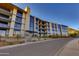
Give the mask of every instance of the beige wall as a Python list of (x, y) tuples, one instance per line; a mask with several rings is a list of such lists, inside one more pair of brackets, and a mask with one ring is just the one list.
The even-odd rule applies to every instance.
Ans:
[(28, 30), (29, 30), (30, 18), (30, 10), (27, 6), (25, 9), (25, 11), (27, 11), (25, 23), (25, 29)]

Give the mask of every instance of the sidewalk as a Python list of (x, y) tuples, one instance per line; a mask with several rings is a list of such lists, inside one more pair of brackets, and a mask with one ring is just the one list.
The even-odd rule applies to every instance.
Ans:
[(79, 56), (79, 38), (72, 40), (66, 45), (62, 48), (60, 53), (56, 55), (61, 56)]

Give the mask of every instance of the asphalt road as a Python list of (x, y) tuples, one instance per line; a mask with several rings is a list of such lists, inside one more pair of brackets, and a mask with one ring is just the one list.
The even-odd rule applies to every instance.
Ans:
[(0, 56), (54, 56), (59, 50), (60, 49), (66, 44), (68, 44), (66, 43), (70, 40), (68, 39), (63, 40), (65, 39), (63, 39), (59, 39), (61, 40), (50, 40), (45, 42), (35, 43), (21, 46), (14, 47), (12, 48), (0, 49)]

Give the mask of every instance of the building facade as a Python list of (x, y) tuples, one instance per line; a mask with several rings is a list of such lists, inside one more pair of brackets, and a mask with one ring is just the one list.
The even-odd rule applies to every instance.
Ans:
[(6, 36), (7, 35), (11, 37), (17, 35), (15, 34), (20, 34), (24, 35), (25, 31), (28, 30), (29, 26), (28, 23), (29, 25), (29, 19), (28, 21), (29, 18), (30, 10), (27, 6), (27, 8), (25, 8), (25, 10), (22, 9), (12, 4), (6, 3), (0, 3), (0, 35), (2, 36)]
[(42, 36), (47, 36), (51, 35), (56, 36), (68, 36), (68, 26), (63, 25), (49, 22), (47, 21), (41, 20), (41, 19), (34, 16), (30, 16), (30, 29), (28, 30), (30, 30), (34, 33), (38, 33), (35, 35)]
[(21, 34), (21, 36), (25, 36), (25, 33), (27, 36), (26, 32), (27, 33), (32, 35), (43, 36), (55, 35), (68, 36), (68, 33), (67, 28), (69, 27), (64, 25), (53, 23), (46, 21), (43, 20), (34, 16), (30, 15), (30, 8), (28, 7), (27, 6), (24, 10), (12, 4), (6, 3), (0, 3), (0, 35), (2, 36), (6, 36), (7, 35), (11, 37), (16, 36), (16, 34)]

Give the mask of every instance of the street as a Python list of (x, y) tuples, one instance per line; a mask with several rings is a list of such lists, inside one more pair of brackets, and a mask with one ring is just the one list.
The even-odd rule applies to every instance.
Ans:
[(0, 56), (54, 56), (59, 50), (60, 49), (66, 44), (68, 44), (66, 43), (70, 41), (70, 39), (61, 39), (59, 40), (51, 40), (43, 42), (30, 44), (21, 46), (14, 47), (10, 48), (0, 49)]

